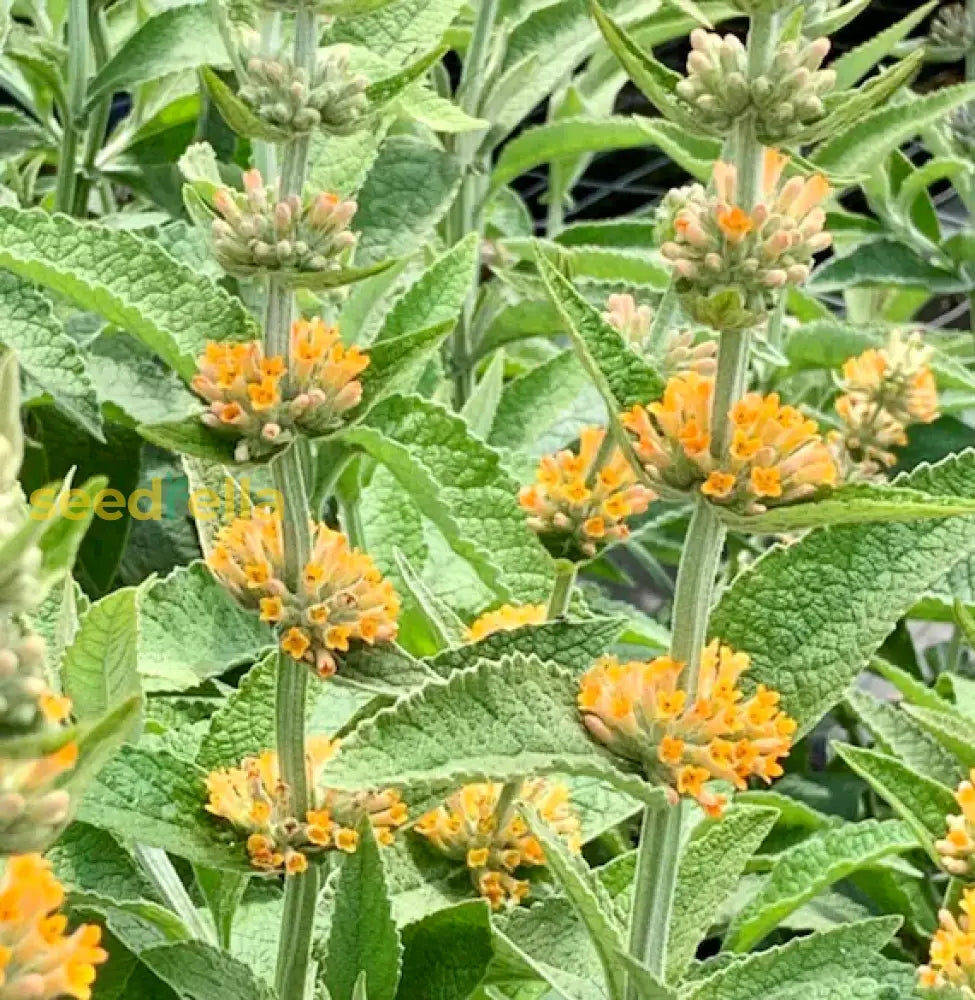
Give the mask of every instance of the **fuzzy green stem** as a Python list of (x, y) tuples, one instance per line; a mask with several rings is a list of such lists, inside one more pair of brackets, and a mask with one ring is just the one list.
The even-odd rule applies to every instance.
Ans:
[[(94, 179), (96, 160), (104, 142), (112, 108), (112, 94), (108, 93), (99, 100), (92, 111), (84, 132), (84, 146), (81, 175), (76, 182), (77, 186), (73, 203), (73, 214), (80, 217), (86, 214), (89, 193)], [(92, 11), (89, 23), (91, 45), (94, 58), (94, 67), (96, 72), (108, 61), (110, 54), (107, 19), (103, 8)]]
[(577, 564), (567, 559), (558, 559), (556, 563), (556, 573), (552, 591), (546, 610), (546, 617), (547, 621), (553, 621), (565, 615), (568, 610), (577, 574)]
[[(305, 722), (309, 667), (282, 653), (279, 657), (276, 697), (276, 724), (278, 759), (282, 781), (290, 789), (292, 815), (303, 819), (310, 805), (305, 755)], [(276, 986), (280, 997), (301, 1000), (306, 996), (319, 878), (313, 865), (305, 873), (288, 877), (278, 947)], [(286, 585), (295, 594), (300, 589), (303, 568), (309, 560), (311, 547), (309, 499), (304, 480), (299, 447), (291, 446), (272, 465), (273, 480), (283, 502), (282, 519)], [(286, 371), (290, 364), (290, 333), (294, 310), (294, 294), (272, 278), (268, 281), (265, 341), (267, 351), (283, 357)], [(281, 160), (280, 195), (302, 194), (307, 168), (309, 138), (302, 135), (285, 144)], [(296, 12), (294, 28), (294, 55), (296, 65), (311, 72), (317, 55), (317, 21), (313, 8), (307, 7)], [(274, 47), (277, 26), (268, 20), (261, 45), (264, 52)], [(277, 150), (269, 147), (266, 157), (267, 181), (273, 184)]]
[(648, 348), (651, 352), (662, 355), (665, 351), (669, 335), (677, 320), (680, 310), (680, 300), (675, 280), (672, 278), (659, 304), (652, 323), (647, 341)]
[[(648, 810), (644, 816), (635, 881), (629, 945), (631, 954), (662, 980), (666, 979), (669, 938), (680, 850), (682, 821), (686, 806)], [(671, 656), (685, 663), (680, 685), (693, 699), (697, 686), (701, 654), (706, 638), (711, 603), (726, 532), (714, 508), (701, 496), (697, 501), (682, 552), (674, 600)], [(749, 333), (724, 331), (721, 338), (712, 415), (712, 451), (718, 459), (725, 456), (729, 442), (729, 410), (743, 391), (748, 364)], [(761, 198), (764, 151), (757, 139), (753, 117), (747, 116), (737, 124), (732, 142), (739, 176), (736, 200), (747, 212)], [(774, 53), (779, 33), (779, 15), (765, 12), (753, 15), (749, 33), (749, 72), (753, 78), (765, 72)], [(633, 983), (628, 985), (628, 1000), (637, 1000), (638, 993)]]
[(194, 938), (216, 945), (216, 935), (194, 905), (183, 883), (164, 850), (136, 844), (133, 849), (133, 856), (160, 896), (181, 920)]
[(67, 104), (63, 110), (63, 123), (55, 201), (55, 211), (71, 213), (74, 207), (77, 181), (77, 158), (80, 126), (83, 114), (87, 82), (90, 40), (88, 0), (70, 0), (67, 25), (68, 45)]
[[(278, 12), (266, 12), (261, 13), (260, 30), (260, 51), (262, 56), (272, 58), (276, 56), (280, 43), (282, 15)], [(277, 149), (273, 143), (261, 141), (254, 141), (253, 146), (255, 165), (268, 183), (278, 176)]]
[[(484, 188), (491, 158), (477, 155), (482, 133), (457, 136), (455, 148), (464, 170), (464, 176), (448, 221), (449, 242), (457, 243), (472, 231), (482, 235)], [(477, 116), (481, 109), (491, 45), (501, 0), (481, 0), (463, 70), (457, 97), (461, 108), (470, 115)], [(480, 260), (476, 254), (472, 286), (450, 344), (450, 368), (453, 377), (455, 406), (460, 409), (473, 391), (474, 379), (472, 331), (479, 288)]]
[[(965, 79), (970, 82), (975, 80), (975, 48), (969, 48), (966, 53), (965, 60)], [(966, 11), (969, 30), (975, 25), (975, 0), (966, 0)]]

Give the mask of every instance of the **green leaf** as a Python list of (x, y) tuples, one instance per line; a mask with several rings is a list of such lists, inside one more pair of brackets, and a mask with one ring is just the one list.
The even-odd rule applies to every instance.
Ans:
[(947, 816), (955, 811), (956, 805), (951, 789), (914, 771), (893, 757), (874, 751), (838, 743), (833, 745), (837, 753), (855, 773), (865, 780), (874, 791), (887, 802), (911, 829), (936, 864), (939, 856), (933, 844), (944, 836)]
[(846, 255), (834, 257), (817, 269), (809, 285), (810, 290), (821, 293), (859, 287), (881, 287), (916, 288), (931, 292), (955, 293), (968, 291), (970, 283), (962, 277), (928, 262), (906, 244), (885, 238), (862, 243)]
[(163, 10), (143, 23), (121, 46), (88, 85), (87, 103), (90, 108), (101, 99), (119, 91), (132, 90), (141, 83), (208, 65), (227, 65), (229, 61), (207, 4), (192, 4)]
[(479, 131), (487, 128), (490, 123), (485, 119), (472, 117), (452, 101), (442, 97), (426, 86), (419, 85), (412, 88), (400, 97), (398, 104), (400, 112), (405, 116), (425, 126), (433, 132), (451, 134)]
[(452, 202), (460, 181), (460, 168), (455, 158), (438, 148), (407, 136), (393, 136), (385, 140), (357, 198), (359, 207), (352, 226), (360, 234), (356, 255), (357, 263), (370, 264), (410, 254), (424, 244)]
[(473, 436), (486, 441), (490, 434), (503, 393), (505, 373), (505, 359), (503, 350), (495, 353), (461, 410), (463, 416)]
[(98, 397), (102, 400), (107, 419), (132, 426), (182, 420), (200, 410), (201, 402), (173, 372), (165, 370), (158, 360), (138, 341), (121, 332), (108, 330), (104, 332), (88, 345), (85, 352), (89, 374)]
[(888, 916), (872, 919), (795, 939), (787, 944), (751, 955), (747, 958), (728, 965), (687, 990), (684, 995), (690, 1000), (752, 1000), (763, 996), (790, 997), (813, 996), (820, 1000), (854, 996), (850, 989), (861, 976), (869, 977), (864, 967), (889, 942), (900, 926), (901, 918)]
[(373, 123), (369, 129), (364, 129), (347, 136), (332, 136), (322, 132), (313, 133), (310, 139), (309, 166), (307, 188), (316, 191), (330, 191), (344, 197), (352, 196), (359, 190), (379, 154), (379, 150), (388, 130), (388, 123), (382, 120)]
[[(918, 723), (937, 741), (938, 745), (944, 747), (959, 760), (965, 769), (975, 768), (975, 725), (953, 711), (937, 711), (926, 707), (906, 705), (903, 712)], [(954, 773), (948, 772), (941, 776), (929, 774), (946, 784), (956, 784), (965, 776), (956, 766)]]
[(200, 416), (198, 414), (182, 419), (152, 424), (140, 424), (137, 428), (139, 435), (153, 445), (178, 455), (184, 455), (220, 464), (229, 465), (236, 463), (235, 444), (234, 440), (215, 431), (202, 423)]
[(586, 301), (541, 253), (536, 252), (536, 263), (551, 299), (566, 325), (574, 346), (591, 377), (614, 414), (638, 403), (650, 403), (661, 395), (664, 385), (660, 374), (631, 350), (620, 333), (602, 318), (601, 313)]
[(854, 86), (881, 61), (892, 53), (897, 44), (909, 35), (931, 12), (937, 5), (937, 0), (930, 0), (890, 27), (880, 32), (861, 45), (844, 54), (831, 63), (830, 67), (836, 74), (836, 90), (842, 90)]
[[(806, 731), (846, 693), (846, 688), (901, 618), (944, 573), (945, 567), (975, 551), (975, 517), (924, 520), (899, 524), (854, 525), (817, 529), (787, 548), (773, 548), (736, 579), (720, 601), (711, 618), (710, 633), (751, 658), (750, 684), (764, 683), (782, 694), (784, 708)], [(934, 495), (966, 497), (975, 495), (975, 452), (967, 452), (934, 466), (921, 466), (895, 484)]]
[(536, 167), (573, 156), (622, 149), (633, 149), (655, 144), (653, 132), (646, 128), (643, 120), (635, 116), (612, 116), (608, 118), (570, 118), (530, 128), (521, 133), (505, 146), (494, 167), (491, 178), (491, 190), (495, 191)]
[(776, 823), (779, 815), (774, 809), (735, 805), (720, 822), (702, 824), (681, 855), (675, 892), (673, 916), (669, 932), (667, 977), (669, 982), (677, 982), (683, 977), (694, 958), (698, 947), (707, 935), (721, 907), (731, 895), (753, 855)]
[(205, 773), (194, 765), (167, 752), (124, 746), (92, 781), (78, 811), (78, 818), (124, 840), (162, 849), (200, 865), (219, 869), (249, 871), (242, 846), (235, 849), (229, 842), (231, 828), (228, 823), (219, 828), (218, 821), (203, 811), (206, 799)]
[(138, 669), (137, 589), (124, 587), (93, 604), (82, 620), (74, 641), (67, 647), (61, 671), (65, 693), (71, 698), (75, 715), (82, 721), (98, 718), (128, 698), (141, 696), (141, 686)]
[(624, 951), (623, 928), (608, 892), (583, 859), (571, 853), (565, 843), (537, 813), (534, 809), (525, 809), (525, 816), (534, 834), (541, 844), (545, 853), (546, 864), (560, 885), (586, 929), (599, 957), (609, 997), (613, 1000), (622, 1000), (625, 988), (624, 972), (618, 958), (619, 953)]
[(684, 107), (676, 95), (676, 85), (682, 77), (655, 59), (650, 52), (643, 49), (617, 24), (595, 0), (590, 0), (590, 9), (610, 48), (634, 83), (665, 118), (682, 127), (697, 131), (697, 127), (693, 117)]
[(227, 954), (201, 941), (191, 941), (151, 948), (140, 953), (139, 957), (157, 976), (176, 990), (182, 1000), (274, 1000), (276, 994), (258, 978), (246, 965)]
[(76, 821), (69, 827), (47, 853), (56, 875), (69, 891), (99, 892), (117, 901), (155, 898), (155, 891), (150, 882), (117, 840), (104, 831)]
[(468, 1000), (482, 981), (493, 953), (491, 924), (488, 905), (483, 901), (468, 901), (439, 911), (405, 927), (402, 934), (404, 954), (401, 979), (395, 1000)]
[(322, 980), (332, 1000), (355, 1000), (355, 987), (360, 975), (364, 976), (369, 1000), (395, 1000), (403, 948), (392, 914), (390, 900), (379, 849), (368, 820), (361, 824), (358, 850), (344, 859), (335, 887), (330, 930)]
[(446, 320), (436, 325), (377, 342), (369, 348), (370, 363), (359, 378), (363, 388), (363, 407), (369, 408), (396, 391), (412, 391), (425, 366), (455, 324), (453, 320)]
[(423, 513), (436, 524), (452, 547), (476, 569), (480, 577), (502, 598), (526, 602), (547, 600), (553, 577), (552, 563), (529, 528), (517, 502), (517, 486), (501, 466), (498, 454), (469, 434), (462, 418), (420, 398), (393, 396), (369, 411), (362, 423), (341, 433), (341, 440), (360, 447), (390, 470)]
[(139, 600), (139, 649), (140, 671), (146, 691), (181, 691), (194, 687), (207, 679), (255, 658), (273, 642), (272, 632), (252, 613), (240, 608), (217, 582), (204, 564), (197, 562), (185, 567), (180, 567), (167, 577), (153, 582), (141, 592)]
[(25, 152), (53, 147), (54, 140), (39, 122), (15, 108), (5, 107), (0, 109), (0, 159), (9, 159)]
[(284, 129), (272, 125), (260, 117), (231, 90), (218, 74), (204, 66), (200, 74), (208, 95), (216, 106), (227, 125), (236, 133), (245, 137), (265, 141), (271, 143), (283, 144), (289, 140), (289, 133)]
[(507, 655), (519, 653), (550, 661), (579, 676), (586, 670), (618, 640), (627, 622), (621, 618), (595, 618), (578, 621), (555, 621), (491, 634), (480, 641), (445, 650), (426, 661), (435, 673), (446, 679), (458, 672), (472, 667), (480, 660), (496, 661)]
[(211, 914), (220, 945), (225, 951), (230, 950), (234, 918), (251, 879), (248, 874), (211, 869), (199, 866), (194, 866), (196, 882)]
[(12, 274), (0, 271), (0, 342), (15, 352), (22, 370), (45, 392), (49, 393), (58, 408), (81, 427), (97, 438), (102, 437), (102, 422), (97, 395), (83, 355), (77, 344), (64, 329), (48, 299), (25, 281)]
[(536, 366), (523, 375), (511, 381), (504, 387), (488, 440), (495, 447), (516, 450), (534, 444), (571, 405), (590, 384), (586, 371), (573, 351), (565, 351)]
[(755, 515), (739, 515), (719, 507), (718, 512), (722, 520), (735, 530), (763, 534), (794, 531), (812, 527), (896, 521), (915, 521), (920, 519), (975, 515), (975, 497), (937, 497), (923, 492), (886, 484), (845, 484), (827, 493), (822, 499), (779, 508)]
[(240, 303), (211, 281), (180, 264), (152, 242), (125, 231), (75, 221), (62, 215), (50, 216), (39, 210), (21, 211), (0, 206), (0, 266), (27, 280), (39, 283), (74, 302), (78, 307), (98, 314), (139, 339), (188, 379), (194, 374), (197, 357), (208, 340), (245, 340), (257, 337), (257, 326)]
[(896, 820), (882, 822), (868, 820), (861, 823), (844, 825), (817, 832), (780, 855), (759, 890), (736, 915), (728, 931), (724, 946), (728, 950), (742, 952), (751, 950), (791, 913), (829, 887), (861, 868), (871, 866), (891, 855), (911, 850), (917, 846), (916, 838), (906, 824)]
[(380, 785), (420, 788), (433, 793), (473, 781), (510, 780), (528, 775), (560, 773), (597, 776), (649, 805), (660, 806), (664, 800), (664, 792), (619, 769), (588, 737), (576, 709), (577, 681), (558, 666), (516, 653), (494, 662), (483, 661), (471, 669), (455, 673), (446, 683), (434, 683), (363, 722), (344, 740), (340, 752), (329, 766), (329, 784), (347, 788)]
[(858, 117), (849, 127), (834, 134), (818, 147), (812, 159), (819, 169), (837, 174), (854, 175), (868, 170), (875, 164), (882, 162), (891, 151), (939, 120), (954, 109), (975, 98), (975, 84), (963, 84), (944, 88), (922, 97), (914, 97), (908, 104), (894, 104)]
[(880, 657), (874, 657), (870, 663), (871, 670), (879, 674), (893, 685), (900, 693), (908, 704), (932, 709), (937, 712), (946, 711), (954, 711), (954, 705), (943, 698), (935, 691), (913, 675)]
[(882, 751), (899, 758), (910, 767), (925, 776), (947, 785), (956, 785), (963, 777), (957, 761), (938, 741), (912, 720), (909, 714), (889, 702), (884, 702), (865, 692), (854, 689), (847, 694), (848, 702), (872, 735)]
[(470, 234), (432, 263), (394, 303), (384, 320), (376, 341), (380, 342), (444, 323), (455, 323), (472, 285), (477, 259), (479, 242), (474, 234)]
[(378, 54), (391, 63), (401, 66), (421, 52), (429, 51), (430, 47), (438, 44), (463, 5), (462, 0), (397, 0), (378, 10), (353, 18), (339, 20), (331, 27), (328, 40), (335, 42), (347, 42), (362, 46)]
[(422, 77), (434, 64), (438, 63), (448, 50), (445, 46), (430, 51), (397, 73), (374, 82), (367, 87), (365, 94), (374, 108), (388, 103), (398, 96), (413, 83)]

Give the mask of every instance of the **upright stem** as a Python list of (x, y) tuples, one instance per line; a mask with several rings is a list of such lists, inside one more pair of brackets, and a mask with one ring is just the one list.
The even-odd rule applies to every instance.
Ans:
[[(455, 148), (465, 173), (449, 219), (449, 241), (455, 244), (471, 232), (483, 233), (483, 203), (487, 163), (477, 155), (482, 133), (457, 136)], [(458, 91), (458, 101), (463, 110), (474, 117), (480, 113), (486, 79), (486, 71), (500, 0), (480, 0), (477, 16)], [(472, 327), (479, 288), (480, 262), (479, 253), (475, 255), (473, 283), (459, 322), (451, 340), (450, 367), (453, 375), (455, 404), (459, 410), (469, 397), (474, 386)]]
[(63, 109), (64, 115), (54, 210), (71, 214), (74, 206), (77, 177), (77, 157), (80, 121), (83, 115), (88, 72), (89, 48), (89, 15), (88, 0), (70, 0), (67, 25), (68, 53), (67, 106)]
[(561, 559), (556, 562), (556, 575), (551, 595), (546, 610), (547, 621), (553, 621), (563, 616), (568, 610), (577, 574), (577, 564), (569, 560)]
[[(282, 652), (279, 656), (276, 697), (277, 750), (282, 781), (289, 787), (293, 815), (303, 819), (310, 805), (305, 755), (305, 722), (308, 679), (308, 667)], [(276, 985), (278, 995), (289, 1000), (305, 1000), (319, 882), (317, 869), (312, 865), (305, 873), (287, 877), (277, 960)], [(282, 517), (286, 585), (296, 593), (301, 586), (302, 571), (311, 554), (309, 499), (303, 477), (299, 448), (292, 446), (272, 464), (272, 476), (283, 503)], [(268, 281), (265, 333), (266, 350), (284, 358), (286, 371), (290, 360), (290, 333), (294, 310), (294, 294), (273, 278)], [(302, 135), (286, 143), (281, 161), (280, 196), (303, 193), (308, 155), (308, 138)], [(311, 72), (317, 53), (317, 21), (312, 7), (297, 11), (294, 28), (294, 56), (296, 64)], [(279, 27), (271, 20), (264, 22), (263, 46), (273, 48)], [(264, 154), (268, 182), (273, 184), (277, 155), (272, 146)]]
[[(85, 215), (94, 173), (96, 160), (104, 142), (112, 107), (112, 93), (103, 96), (92, 111), (84, 131), (84, 146), (81, 175), (77, 180), (77, 186), (72, 207), (74, 215), (81, 216)], [(107, 62), (110, 56), (107, 21), (105, 10), (100, 7), (92, 13), (89, 23), (90, 38), (96, 72)]]
[[(632, 954), (662, 980), (666, 980), (667, 954), (685, 806), (646, 811), (641, 834), (631, 918), (629, 947)], [(686, 665), (681, 676), (682, 687), (693, 700), (697, 687), (701, 654), (706, 638), (713, 591), (726, 533), (713, 507), (702, 497), (698, 497), (679, 565), (674, 603), (671, 656)], [(712, 414), (712, 453), (718, 458), (725, 457), (729, 444), (729, 409), (742, 394), (747, 373), (749, 333), (723, 331), (721, 337)], [(737, 124), (732, 144), (738, 170), (737, 203), (747, 211), (754, 207), (762, 192), (763, 146), (758, 142), (752, 117), (748, 115)], [(752, 78), (764, 73), (773, 57), (778, 37), (779, 15), (765, 12), (753, 15), (749, 35), (749, 68)], [(638, 992), (632, 983), (628, 988), (628, 1000), (637, 1000)]]
[[(967, 81), (975, 81), (975, 49), (971, 48), (966, 52), (965, 63), (965, 77)], [(975, 26), (975, 0), (966, 0), (966, 9), (969, 31)]]

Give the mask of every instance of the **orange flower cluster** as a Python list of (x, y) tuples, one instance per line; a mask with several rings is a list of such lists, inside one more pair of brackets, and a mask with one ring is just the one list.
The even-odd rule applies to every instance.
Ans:
[(96, 966), (105, 962), (109, 955), (100, 947), (101, 933), (99, 926), (83, 925), (67, 935), (67, 918), (57, 912), (65, 900), (64, 890), (52, 873), (50, 864), (37, 854), (11, 856), (0, 881), (0, 997), (4, 1000), (57, 1000), (66, 996), (78, 1000), (89, 1000), (96, 977)]
[(973, 863), (975, 856), (975, 770), (972, 770), (969, 780), (962, 782), (955, 792), (955, 799), (961, 810), (960, 814), (947, 817), (947, 835), (935, 844), (943, 866), (951, 875), (962, 876), (975, 874)]
[(211, 405), (202, 418), (206, 425), (240, 438), (235, 455), (240, 462), (263, 456), (290, 443), (300, 433), (319, 437), (340, 426), (343, 415), (361, 402), (363, 389), (358, 377), (369, 364), (369, 356), (354, 346), (346, 348), (341, 342), (338, 329), (317, 319), (296, 321), (291, 328), (289, 364), (279, 355), (265, 356), (263, 345), (257, 341), (242, 343), (210, 342), (198, 362), (198, 373), (191, 382), (194, 390)]
[(387, 845), (392, 842), (395, 829), (407, 821), (407, 809), (396, 790), (349, 792), (321, 787), (320, 782), (325, 766), (339, 745), (323, 737), (313, 737), (307, 742), (306, 765), (312, 805), (303, 820), (294, 816), (290, 790), (281, 778), (277, 755), (274, 751), (265, 751), (257, 757), (244, 759), (241, 766), (211, 773), (206, 782), (209, 798), (206, 811), (229, 822), (247, 837), (247, 849), (252, 865), (260, 871), (299, 874), (308, 869), (308, 855), (330, 850), (354, 853), (358, 845), (357, 825), (367, 815), (380, 844)]
[(969, 1000), (975, 993), (975, 888), (966, 888), (959, 906), (962, 915), (956, 918), (949, 910), (941, 910), (939, 917), (940, 926), (930, 944), (929, 963), (918, 970), (918, 982), (921, 989), (943, 1000)]
[(516, 605), (505, 604), (499, 608), (485, 613), (477, 618), (467, 629), (466, 638), (468, 642), (478, 642), (490, 635), (500, 631), (512, 631), (526, 626), (539, 625), (546, 621), (547, 610), (544, 605)]
[(605, 462), (597, 468), (597, 461), (606, 432), (603, 428), (589, 427), (580, 432), (580, 454), (567, 450), (543, 457), (539, 465), (536, 482), (520, 490), (519, 503), (530, 515), (528, 522), (556, 555), (572, 555), (578, 553), (587, 558), (595, 556), (600, 546), (625, 538), (630, 534), (625, 519), (646, 511), (655, 494), (637, 481), (632, 469), (620, 450), (615, 447)]
[(582, 677), (578, 705), (589, 732), (614, 753), (643, 765), (649, 777), (667, 786), (675, 796), (685, 795), (697, 800), (710, 816), (722, 816), (728, 800), (705, 786), (712, 780), (727, 781), (742, 791), (752, 775), (768, 782), (784, 773), (779, 761), (788, 755), (797, 724), (779, 709), (780, 695), (762, 685), (747, 700), (737, 684), (750, 663), (749, 657), (714, 641), (703, 651), (697, 694), (693, 700), (678, 686), (685, 664), (664, 656), (650, 662), (621, 662), (614, 656), (603, 657)]
[(258, 506), (251, 517), (238, 519), (222, 530), (208, 559), (208, 566), (243, 606), (260, 610), (262, 620), (276, 626), (281, 634), (281, 648), (297, 661), (307, 661), (322, 678), (332, 675), (337, 669), (336, 653), (348, 652), (351, 642), (375, 643), (392, 641), (396, 637), (399, 600), (391, 583), (383, 578), (369, 555), (351, 548), (345, 535), (324, 525), (313, 526), (313, 546), (310, 559), (302, 569), (299, 593), (291, 593), (284, 581), (284, 549), (281, 516)]
[(525, 781), (504, 817), (497, 816), (503, 785), (494, 783), (469, 784), (452, 795), (444, 804), (420, 818), (413, 828), (449, 858), (464, 862), (479, 893), (489, 901), (493, 909), (500, 909), (508, 900), (518, 903), (529, 894), (530, 882), (514, 877), (518, 868), (545, 865), (545, 855), (541, 845), (517, 810), (518, 803), (531, 805), (554, 831), (565, 838), (571, 850), (578, 851), (581, 847), (579, 819), (571, 808), (568, 789), (564, 784), (536, 779)]
[(820, 487), (835, 485), (838, 475), (836, 463), (815, 422), (806, 418), (796, 408), (782, 404), (777, 393), (765, 397), (751, 392), (734, 405), (728, 417), (733, 425), (729, 458), (719, 462), (711, 453), (712, 434), (711, 419), (715, 381), (693, 373), (669, 380), (662, 400), (645, 407), (639, 405), (621, 416), (623, 424), (635, 437), (634, 448), (651, 481), (683, 492), (699, 484), (701, 492), (715, 502), (725, 504), (746, 513), (760, 513), (769, 506), (806, 499)]
[(713, 171), (714, 195), (698, 184), (671, 192), (664, 200), (659, 213), (662, 256), (671, 262), (684, 303), (693, 319), (717, 329), (738, 329), (757, 325), (773, 305), (775, 290), (803, 284), (809, 277), (814, 255), (831, 246), (831, 237), (824, 230), (826, 215), (821, 205), (831, 192), (824, 176), (781, 180), (789, 158), (769, 148), (765, 154), (762, 199), (750, 212), (736, 204), (738, 177), (735, 165), (718, 160)]
[(868, 350), (844, 363), (841, 384), (843, 393), (836, 402), (836, 410), (845, 425), (842, 444), (862, 475), (875, 475), (883, 468), (892, 466), (897, 460), (892, 448), (907, 445), (907, 427), (913, 424), (933, 422), (939, 415), (936, 383), (929, 364), (932, 352), (917, 332), (907, 337), (895, 330), (884, 348)]

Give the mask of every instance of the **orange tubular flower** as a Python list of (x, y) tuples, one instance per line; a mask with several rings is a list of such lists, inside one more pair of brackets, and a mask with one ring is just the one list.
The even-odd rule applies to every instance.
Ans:
[(735, 507), (745, 513), (760, 513), (769, 506), (806, 499), (819, 488), (836, 484), (838, 476), (837, 463), (814, 422), (789, 405), (782, 405), (777, 393), (764, 397), (752, 392), (735, 404), (729, 415), (733, 427), (730, 452), (726, 460), (718, 461), (711, 453), (711, 414), (715, 381), (692, 373), (669, 380), (662, 400), (647, 407), (637, 406), (622, 416), (623, 425), (635, 436), (634, 448), (652, 482), (683, 492), (697, 485), (711, 501)]
[(713, 641), (703, 652), (696, 699), (692, 701), (678, 684), (685, 665), (666, 656), (650, 662), (621, 662), (614, 656), (603, 657), (583, 676), (577, 705), (591, 734), (616, 754), (644, 765), (649, 777), (667, 786), (675, 798), (681, 795), (696, 799), (710, 816), (722, 816), (728, 800), (707, 788), (708, 781), (722, 780), (742, 791), (753, 775), (769, 783), (784, 772), (779, 762), (788, 755), (797, 724), (779, 709), (780, 695), (762, 686), (747, 700), (737, 684), (749, 665), (749, 657)]
[(544, 605), (528, 605), (516, 606), (507, 604), (495, 610), (487, 612), (476, 619), (468, 628), (466, 638), (468, 642), (478, 642), (490, 635), (500, 631), (512, 631), (526, 626), (539, 625), (545, 622), (547, 610)]
[(0, 998), (12, 1000), (57, 1000), (66, 996), (78, 1000), (90, 1000), (97, 966), (105, 962), (109, 955), (100, 947), (101, 929), (94, 925), (83, 925), (67, 935), (67, 918), (57, 913), (65, 898), (64, 890), (52, 873), (50, 864), (39, 855), (29, 854), (9, 858), (0, 883)]
[(387, 845), (392, 842), (395, 830), (408, 820), (407, 810), (396, 790), (353, 792), (330, 789), (320, 784), (325, 767), (339, 745), (322, 736), (309, 739), (306, 755), (306, 768), (312, 803), (303, 821), (293, 815), (290, 791), (281, 779), (277, 755), (274, 751), (265, 751), (257, 757), (244, 759), (241, 766), (211, 773), (206, 782), (209, 798), (206, 809), (213, 815), (229, 821), (246, 840), (247, 851), (253, 866), (261, 871), (299, 874), (307, 869), (309, 856), (331, 849), (351, 853), (358, 847), (357, 825), (367, 815), (380, 844)]
[(291, 593), (284, 581), (283, 529), (280, 515), (258, 507), (250, 518), (240, 518), (222, 530), (208, 560), (208, 566), (244, 607), (259, 609), (263, 620), (277, 627), (281, 634), (281, 648), (296, 660), (308, 662), (321, 677), (333, 675), (338, 665), (336, 655), (349, 651), (353, 643), (373, 644), (395, 640), (400, 603), (391, 583), (383, 578), (369, 555), (351, 548), (345, 535), (324, 525), (314, 526), (312, 555), (303, 570), (298, 594)]
[(201, 419), (209, 426), (238, 438), (237, 459), (243, 461), (260, 457), (289, 444), (298, 433), (320, 436), (341, 426), (343, 415), (360, 403), (363, 389), (358, 377), (369, 364), (369, 356), (354, 346), (346, 348), (340, 341), (338, 329), (317, 319), (296, 321), (291, 328), (290, 365), (280, 356), (266, 356), (260, 342), (234, 343), (210, 342), (198, 362), (198, 372), (191, 387), (211, 406)]
[(943, 866), (950, 874), (961, 877), (973, 875), (973, 859), (975, 859), (975, 783), (975, 770), (972, 770), (969, 780), (962, 782), (954, 793), (961, 814), (948, 816), (946, 836), (935, 844)]
[(514, 877), (519, 868), (545, 865), (545, 855), (541, 845), (517, 810), (518, 803), (526, 803), (537, 809), (542, 819), (567, 841), (570, 850), (578, 852), (581, 846), (579, 819), (571, 808), (568, 789), (561, 783), (535, 779), (524, 782), (514, 803), (499, 825), (497, 811), (503, 785), (485, 783), (468, 785), (453, 794), (444, 804), (420, 818), (413, 829), (449, 858), (466, 864), (475, 887), (482, 896), (488, 899), (493, 909), (499, 909), (508, 901), (516, 904), (524, 899), (530, 891), (530, 882)]
[(937, 386), (930, 365), (932, 352), (917, 332), (907, 337), (895, 330), (884, 348), (870, 349), (844, 363), (840, 383), (843, 393), (836, 402), (836, 410), (846, 427), (842, 439), (847, 453), (852, 456), (856, 467), (852, 472), (870, 476), (895, 463), (897, 458), (892, 449), (907, 444), (907, 428), (913, 424), (933, 422), (939, 415)]
[(581, 432), (579, 454), (566, 450), (544, 457), (539, 464), (536, 482), (520, 491), (519, 504), (530, 515), (528, 523), (557, 555), (581, 554), (585, 558), (594, 557), (601, 546), (628, 537), (629, 531), (626, 519), (646, 511), (655, 494), (638, 482), (629, 464), (619, 449), (615, 449), (604, 464), (596, 471), (595, 466), (606, 431), (602, 428), (588, 427)]
[(922, 991), (942, 1000), (969, 1000), (975, 990), (975, 888), (966, 888), (959, 906), (960, 914), (957, 918), (948, 910), (941, 910), (939, 917), (940, 926), (933, 937), (930, 948), (929, 963), (918, 970), (918, 983)]

